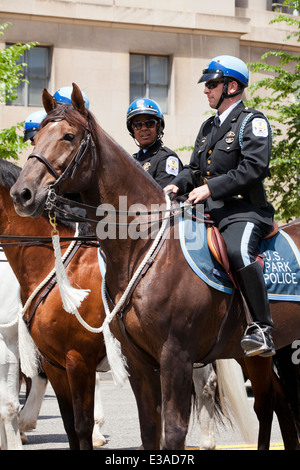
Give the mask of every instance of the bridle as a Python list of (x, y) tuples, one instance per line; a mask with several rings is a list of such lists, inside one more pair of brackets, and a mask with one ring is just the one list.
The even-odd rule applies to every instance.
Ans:
[[(55, 177), (56, 181), (51, 185), (49, 189), (53, 189), (58, 188), (60, 184), (68, 178), (74, 179), (76, 173), (84, 158), (87, 154), (91, 147), (92, 159), (92, 173), (96, 172), (95, 171), (96, 163), (96, 149), (94, 141), (92, 137), (91, 131), (86, 127), (84, 135), (79, 146), (71, 160), (61, 175), (58, 174), (58, 173), (51, 163), (42, 155), (38, 153), (32, 153), (28, 156), (28, 160), (32, 158), (36, 158), (45, 165), (51, 174)], [(65, 119), (62, 115), (52, 120), (54, 121), (63, 120)]]

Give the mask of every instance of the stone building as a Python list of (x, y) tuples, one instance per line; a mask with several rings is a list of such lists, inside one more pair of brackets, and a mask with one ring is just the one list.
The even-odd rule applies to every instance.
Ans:
[[(131, 101), (142, 94), (158, 101), (163, 108), (166, 124), (164, 141), (167, 146), (176, 149), (193, 144), (201, 122), (206, 118), (209, 109), (202, 85), (196, 83), (211, 58), (223, 54), (238, 56), (246, 62), (258, 61), (264, 52), (271, 50), (288, 50), (299, 54), (300, 47), (296, 40), (284, 41), (289, 29), (285, 23), (269, 24), (282, 8), (283, 1), (275, 3), (270, 0), (151, 0), (65, 0), (1, 0), (0, 11), (0, 24), (11, 22), (9, 29), (0, 39), (0, 50), (10, 43), (35, 41), (39, 43), (23, 60), (29, 65), (25, 70), (31, 84), (22, 86), (18, 101), (10, 105), (0, 104), (0, 128), (8, 127), (23, 120), (31, 113), (41, 108), (41, 92), (45, 86), (52, 94), (60, 87), (77, 83), (90, 99), (90, 109), (96, 116), (101, 126), (126, 149), (131, 153), (136, 151), (136, 145), (126, 130), (126, 112)], [(250, 84), (260, 78), (258, 74), (250, 75)], [(189, 153), (181, 153), (183, 160), (188, 161)], [(22, 163), (29, 151), (20, 157)]]

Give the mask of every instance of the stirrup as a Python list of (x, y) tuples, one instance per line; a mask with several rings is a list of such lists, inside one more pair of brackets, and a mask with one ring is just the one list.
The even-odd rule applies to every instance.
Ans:
[[(252, 324), (248, 325), (246, 329), (243, 337), (241, 341), (241, 346), (246, 356), (250, 357), (258, 355), (265, 357), (273, 356), (275, 354), (275, 350), (271, 339), (271, 345), (267, 346), (266, 336), (264, 331), (259, 324), (253, 322)], [(251, 339), (251, 334), (252, 333), (248, 334), (248, 330), (252, 330), (250, 329), (255, 328), (260, 331), (263, 342), (259, 341), (254, 338)], [(253, 344), (253, 348), (247, 349), (247, 341), (249, 347), (249, 344)]]

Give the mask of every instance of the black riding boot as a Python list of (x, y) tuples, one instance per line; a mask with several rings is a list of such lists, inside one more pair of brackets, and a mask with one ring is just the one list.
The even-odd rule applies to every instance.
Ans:
[(238, 282), (242, 293), (246, 301), (254, 323), (248, 326), (241, 341), (241, 345), (246, 355), (249, 356), (260, 355), (265, 357), (275, 355), (275, 350), (271, 333), (273, 323), (271, 318), (269, 305), (262, 268), (257, 260), (249, 265), (241, 269), (236, 272)]

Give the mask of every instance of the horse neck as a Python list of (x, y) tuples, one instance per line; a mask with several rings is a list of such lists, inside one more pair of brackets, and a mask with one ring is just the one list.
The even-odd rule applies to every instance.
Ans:
[[(11, 247), (3, 246), (3, 250), (9, 263), (17, 278), (21, 287), (22, 300), (26, 301), (31, 292), (36, 288), (39, 283), (43, 281), (53, 268), (55, 262), (52, 244), (47, 245), (33, 246), (23, 246)], [(2, 235), (14, 237), (15, 236), (41, 236), (50, 237), (52, 228), (46, 218), (42, 216), (35, 219), (21, 217), (16, 214), (8, 190), (0, 186), (0, 201), (1, 205), (0, 216), (0, 240)], [(72, 235), (66, 227), (59, 226), (59, 232), (61, 236)], [(3, 242), (10, 243), (9, 241), (4, 240)]]
[[(116, 210), (127, 210), (136, 204), (141, 204), (143, 209), (150, 212), (152, 206), (165, 205), (165, 196), (161, 189), (139, 164), (100, 128), (96, 142), (97, 152), (97, 166), (94, 178), (94, 182), (82, 196), (84, 202), (89, 203), (93, 202), (93, 206), (108, 205)], [(140, 257), (152, 243), (150, 229), (148, 238), (139, 238), (134, 240), (124, 234), (125, 227), (123, 227), (122, 237), (118, 236), (120, 227), (116, 226), (117, 236), (108, 238), (100, 241), (101, 246), (106, 255), (108, 264), (107, 276), (109, 274), (111, 265), (114, 276), (118, 276), (118, 282), (122, 284), (124, 279), (125, 284), (131, 275), (132, 270)], [(120, 209), (120, 197), (121, 195), (124, 206)], [(132, 220), (125, 217), (125, 222)], [(115, 221), (119, 221), (118, 216)]]

